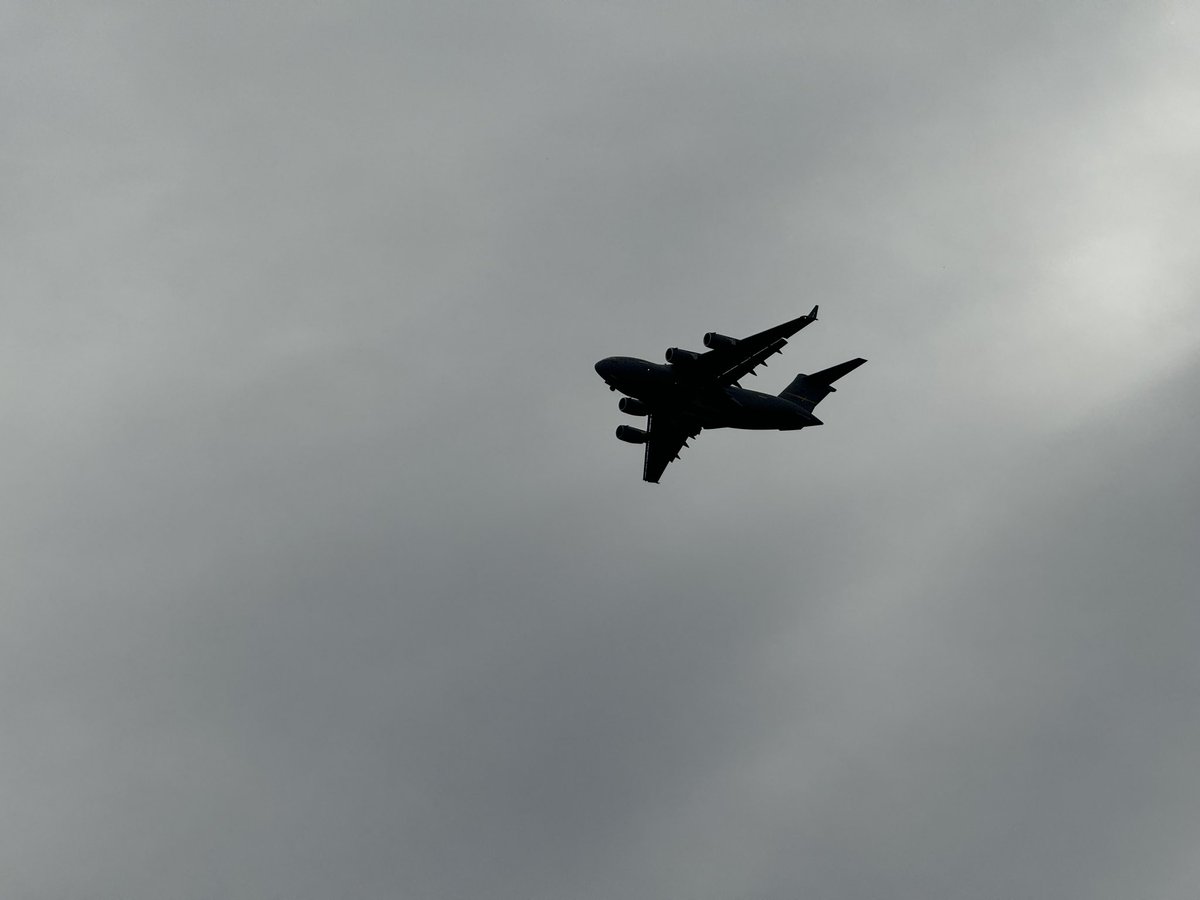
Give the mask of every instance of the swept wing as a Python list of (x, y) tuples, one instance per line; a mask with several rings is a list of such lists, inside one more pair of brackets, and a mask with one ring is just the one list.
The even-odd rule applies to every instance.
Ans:
[(754, 370), (771, 356), (780, 352), (787, 343), (787, 339), (817, 319), (818, 306), (814, 306), (810, 313), (751, 336), (737, 341), (732, 346), (721, 346), (699, 355), (696, 361), (696, 369), (723, 385), (736, 385), (746, 374), (756, 374)]
[(698, 435), (701, 429), (679, 417), (658, 413), (650, 416), (648, 427), (649, 438), (646, 442), (645, 447), (643, 479), (648, 482), (658, 483), (666, 467), (677, 458), (689, 439)]

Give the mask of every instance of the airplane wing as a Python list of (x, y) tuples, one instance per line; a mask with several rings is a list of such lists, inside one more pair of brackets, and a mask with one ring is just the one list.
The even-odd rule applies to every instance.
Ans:
[(645, 446), (643, 480), (647, 482), (658, 483), (666, 467), (674, 460), (678, 458), (683, 447), (687, 446), (688, 439), (697, 436), (701, 429), (679, 418), (660, 414), (650, 415), (648, 427), (649, 438)]
[(760, 365), (766, 365), (766, 359), (782, 350), (789, 338), (815, 320), (819, 307), (815, 306), (810, 313), (749, 337), (737, 341), (731, 346), (722, 346), (700, 355), (696, 362), (703, 371), (722, 385), (736, 385), (740, 379), (749, 374), (757, 374), (753, 371)]

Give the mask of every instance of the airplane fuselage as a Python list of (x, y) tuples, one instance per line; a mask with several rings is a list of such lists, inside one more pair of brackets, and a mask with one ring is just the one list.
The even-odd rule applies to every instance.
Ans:
[(609, 357), (595, 364), (596, 371), (612, 389), (641, 402), (650, 414), (662, 412), (685, 418), (703, 429), (728, 428), (789, 431), (822, 423), (806, 409), (784, 398), (738, 387), (715, 384), (690, 377), (686, 365), (658, 364), (632, 357)]

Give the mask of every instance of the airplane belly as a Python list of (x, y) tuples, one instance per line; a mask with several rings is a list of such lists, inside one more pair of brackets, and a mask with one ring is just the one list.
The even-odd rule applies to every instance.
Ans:
[(725, 426), (750, 430), (779, 430), (796, 428), (794, 406), (773, 396), (739, 389), (736, 394), (730, 394), (729, 403), (722, 411)]
[(638, 360), (637, 364), (619, 387), (623, 392), (654, 406), (679, 403), (678, 387), (669, 373), (663, 367)]

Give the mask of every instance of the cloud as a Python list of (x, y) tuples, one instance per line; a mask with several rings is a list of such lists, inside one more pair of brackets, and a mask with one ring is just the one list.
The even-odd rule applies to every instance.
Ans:
[[(1196, 313), (1188, 186), (1194, 182), (1192, 20), (1180, 6), (738, 5), (524, 4), (488, 11), (447, 4), (250, 5), (229, 9), (67, 4), (6, 14), (1, 101), (9, 134), (1, 233), (10, 313), (2, 342), (7, 568), (1, 660), (7, 821), (0, 866), (8, 892), (37, 895), (371, 897), (1030, 895), (1187, 897), (1195, 842), (1194, 607)], [(752, 333), (816, 304), (823, 314), (759, 379), (765, 389), (858, 354), (871, 359), (834, 398), (813, 435), (705, 433), (655, 490), (638, 482), (638, 452), (611, 440), (615, 406), (590, 366), (612, 352), (652, 357), (712, 330)]]

